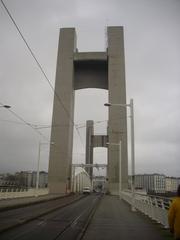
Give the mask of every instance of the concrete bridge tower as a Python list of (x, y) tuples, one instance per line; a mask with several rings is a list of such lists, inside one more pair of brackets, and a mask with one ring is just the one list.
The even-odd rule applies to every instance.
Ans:
[[(74, 28), (64, 28), (60, 29), (59, 46), (58, 50), (54, 102), (51, 135), (51, 141), (56, 144), (50, 146), (49, 173), (49, 179), (48, 181), (50, 193), (64, 193), (70, 188), (71, 176), (72, 153), (73, 141), (74, 98), (74, 91), (78, 89), (89, 88), (96, 88), (107, 89), (109, 92), (109, 102), (116, 103), (126, 104), (125, 64), (124, 53), (124, 46), (123, 27), (108, 27), (107, 32), (108, 42), (107, 51), (103, 52), (78, 52), (76, 48), (76, 34)], [(126, 189), (128, 178), (127, 145), (127, 131), (126, 108), (114, 107), (109, 107), (109, 115), (108, 138), (110, 143), (118, 143), (121, 139), (122, 145), (122, 187)], [(113, 194), (118, 194), (119, 178), (119, 154), (118, 149), (110, 145), (108, 148), (108, 181), (109, 191)]]

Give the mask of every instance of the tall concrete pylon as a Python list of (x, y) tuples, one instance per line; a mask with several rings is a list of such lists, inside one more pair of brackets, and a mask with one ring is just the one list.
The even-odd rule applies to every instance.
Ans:
[[(74, 28), (64, 28), (60, 29), (60, 33), (56, 72), (55, 93), (54, 100), (52, 124), (51, 135), (51, 142), (56, 143), (50, 147), (49, 172), (49, 177), (48, 182), (50, 193), (64, 193), (70, 188), (71, 178), (72, 151), (73, 143), (73, 130), (74, 108), (74, 90), (86, 88), (96, 88), (107, 89), (109, 93), (109, 102), (114, 103), (126, 104), (125, 64), (124, 53), (124, 46), (123, 27), (108, 27), (107, 30), (108, 44), (106, 52), (78, 52), (76, 48), (76, 34)], [(128, 180), (127, 142), (127, 131), (126, 108), (116, 107), (109, 107), (109, 114), (108, 137), (110, 143), (118, 143), (121, 139), (122, 145), (122, 188), (126, 188)], [(118, 194), (119, 184), (119, 149), (115, 146), (109, 144), (108, 151), (108, 181), (109, 191), (113, 194)]]
[[(94, 164), (93, 155), (93, 149), (97, 147), (103, 147), (107, 148), (108, 146), (107, 144), (108, 140), (108, 136), (106, 135), (95, 135), (94, 132), (94, 121), (92, 120), (87, 120), (86, 123), (86, 159), (85, 163), (88, 164)], [(87, 167), (86, 170), (92, 180), (93, 177), (93, 168)]]

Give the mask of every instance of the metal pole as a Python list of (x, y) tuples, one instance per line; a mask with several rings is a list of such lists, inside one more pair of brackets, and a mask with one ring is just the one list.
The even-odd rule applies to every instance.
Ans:
[(72, 164), (71, 171), (71, 192), (73, 192), (73, 168), (74, 168)]
[(80, 193), (80, 172), (78, 175), (78, 193)]
[(36, 191), (35, 196), (38, 197), (39, 182), (39, 174), (40, 160), (40, 154), (41, 146), (41, 142), (39, 142), (38, 153), (38, 158), (37, 167), (36, 182)]
[(131, 125), (131, 156), (132, 164), (131, 162), (132, 166), (132, 187), (131, 185), (132, 189), (132, 201), (131, 210), (134, 211), (135, 211), (134, 203), (135, 199), (135, 178), (134, 180), (135, 176), (135, 152), (134, 135), (134, 112), (133, 99), (130, 99), (130, 109)]
[(122, 174), (121, 170), (122, 166), (121, 167), (122, 160), (121, 158), (122, 156), (121, 150), (122, 152), (121, 148), (122, 150), (121, 143), (121, 139), (119, 142), (119, 199), (121, 199), (122, 184)]
[(83, 193), (84, 183), (84, 170), (82, 173), (82, 191)]
[(71, 188), (71, 192), (74, 192), (75, 191), (74, 187), (75, 179), (75, 167), (76, 166), (72, 165), (72, 179), (71, 184), (72, 184)]
[(79, 188), (82, 190), (80, 190), (82, 194), (83, 185), (83, 181), (82, 172), (81, 173), (81, 187)]

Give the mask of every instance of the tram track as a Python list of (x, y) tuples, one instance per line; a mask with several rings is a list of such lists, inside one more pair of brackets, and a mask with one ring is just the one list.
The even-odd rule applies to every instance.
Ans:
[(16, 208), (17, 209), (12, 209), (0, 212), (0, 233), (7, 231), (18, 226), (34, 220), (37, 218), (41, 217), (59, 209), (69, 205), (70, 204), (79, 200), (84, 196), (81, 195), (77, 196), (73, 195), (69, 195), (66, 197), (59, 198), (57, 199), (53, 199), (48, 201), (42, 202), (28, 206), (24, 206)]
[(98, 206), (100, 202), (100, 195), (89, 208), (84, 210), (77, 216), (67, 225), (63, 231), (61, 231), (57, 237), (52, 240), (82, 240), (85, 233), (91, 221)]
[(8, 230), (0, 235), (0, 239), (5, 240), (28, 240), (33, 239), (33, 240), (37, 239), (50, 240), (79, 240), (83, 239), (84, 234), (99, 204), (101, 199), (101, 195), (93, 195), (80, 199), (77, 201), (61, 208), (57, 210), (51, 212), (38, 217), (20, 225)]

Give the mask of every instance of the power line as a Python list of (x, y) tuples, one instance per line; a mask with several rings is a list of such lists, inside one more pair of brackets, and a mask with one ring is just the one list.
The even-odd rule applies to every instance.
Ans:
[[(51, 128), (52, 126), (56, 128), (57, 126), (57, 128), (60, 127), (66, 127), (70, 125), (68, 124), (61, 124), (49, 125), (51, 124), (47, 125), (33, 124), (35, 128), (40, 129), (42, 129)], [(86, 126), (86, 124), (80, 123), (75, 123), (77, 124), (73, 124), (75, 125), (77, 129), (85, 128)], [(102, 121), (94, 121), (94, 125), (97, 124), (105, 122), (109, 121), (108, 120), (104, 120)]]
[(49, 139), (48, 139), (39, 131), (35, 128), (34, 129), (33, 125), (24, 120), (23, 118), (13, 111), (9, 109), (7, 110), (9, 111), (17, 118), (23, 122), (24, 122), (24, 124), (30, 127), (41, 136), (47, 141), (49, 141)]
[(23, 125), (25, 124), (21, 122), (8, 120), (4, 119), (0, 119), (0, 122), (4, 122), (16, 124)]
[[(61, 127), (70, 126), (67, 124), (62, 124), (52, 125), (48, 124), (50, 125), (37, 124), (29, 123), (30, 124), (35, 128), (33, 129), (47, 129), (53, 127), (51, 126), (56, 127), (58, 128)], [(0, 119), (0, 122), (4, 122), (16, 124), (24, 125), (24, 123), (17, 121), (10, 120), (4, 119)]]
[(23, 40), (31, 55), (35, 61), (41, 72), (45, 78), (54, 94), (63, 108), (75, 128), (82, 144), (84, 147), (84, 143), (83, 142), (80, 134), (74, 123), (74, 122), (71, 118), (69, 113), (62, 101), (60, 97), (59, 97), (50, 81), (45, 72), (42, 66), (36, 57), (35, 54), (31, 48), (27, 41), (23, 35), (21, 31), (11, 14), (7, 7), (3, 1), (4, 0), (1, 0), (1, 2), (8, 15), (13, 23), (18, 32)]
[[(29, 127), (30, 127), (37, 133), (47, 141), (50, 140), (48, 139), (39, 131), (35, 128), (34, 127), (34, 126), (25, 120), (19, 115), (14, 111), (9, 108), (7, 110), (18, 119), (22, 122)], [(3, 104), (0, 102), (0, 103), (2, 106)]]

